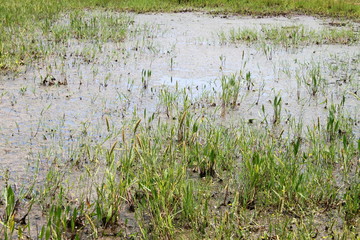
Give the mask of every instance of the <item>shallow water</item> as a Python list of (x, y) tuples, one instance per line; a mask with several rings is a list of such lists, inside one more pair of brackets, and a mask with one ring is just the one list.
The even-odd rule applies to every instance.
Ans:
[[(12, 179), (21, 178), (26, 181), (28, 171), (34, 172), (37, 160), (45, 167), (56, 158), (66, 159), (71, 157), (71, 149), (78, 147), (82, 144), (81, 140), (84, 135), (99, 143), (108, 144), (105, 117), (112, 125), (120, 127), (131, 118), (134, 110), (142, 114), (146, 108), (148, 115), (155, 112), (165, 114), (158, 98), (161, 88), (174, 93), (175, 88), (186, 90), (194, 102), (200, 102), (202, 106), (212, 110), (212, 117), (220, 119), (220, 111), (215, 111), (212, 105), (220, 106), (221, 75), (250, 72), (253, 85), (249, 91), (242, 87), (239, 99), (239, 105), (227, 115), (229, 119), (255, 119), (263, 122), (262, 105), (266, 109), (270, 123), (273, 110), (272, 103), (275, 95), (281, 95), (283, 100), (282, 121), (292, 118), (309, 126), (319, 120), (322, 124), (326, 119), (330, 102), (339, 103), (345, 95), (344, 111), (347, 116), (355, 119), (354, 134), (360, 136), (358, 112), (360, 105), (356, 97), (359, 93), (359, 45), (348, 46), (342, 45), (320, 45), (286, 49), (270, 46), (272, 55), (268, 55), (256, 44), (223, 44), (217, 34), (242, 27), (258, 29), (265, 25), (283, 26), (300, 25), (317, 30), (328, 27), (330, 20), (323, 20), (305, 16), (261, 18), (212, 16), (200, 13), (185, 13), (167, 14), (134, 14), (134, 26), (147, 26), (151, 30), (135, 32), (122, 43), (109, 42), (101, 44), (70, 39), (66, 45), (58, 49), (49, 57), (42, 62), (27, 67), (22, 74), (0, 75), (0, 154), (1, 170), (9, 169)], [(311, 96), (303, 84), (298, 90), (296, 74), (305, 74), (307, 70), (305, 64), (316, 64), (320, 64), (322, 73), (327, 82), (324, 92), (315, 97)], [(67, 80), (67, 85), (42, 86), (41, 82), (48, 73), (60, 82)], [(142, 70), (151, 70), (147, 88), (143, 89)], [(342, 69), (331, 72), (328, 67), (331, 63), (335, 65), (343, 65)], [(351, 75), (352, 81), (345, 83), (341, 80), (344, 74)]]

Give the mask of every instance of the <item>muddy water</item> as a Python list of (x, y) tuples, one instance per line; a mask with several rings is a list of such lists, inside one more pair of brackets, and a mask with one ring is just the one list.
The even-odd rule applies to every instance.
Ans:
[[(254, 119), (260, 122), (266, 117), (270, 123), (273, 114), (272, 103), (274, 96), (279, 94), (283, 100), (282, 121), (293, 119), (310, 125), (319, 120), (324, 124), (330, 103), (339, 103), (345, 95), (344, 113), (358, 122), (359, 102), (356, 97), (359, 93), (359, 46), (329, 45), (303, 46), (298, 48), (285, 49), (269, 45), (270, 53), (265, 53), (259, 44), (233, 44), (221, 42), (217, 34), (242, 27), (258, 29), (265, 25), (284, 26), (299, 25), (318, 30), (329, 27), (329, 20), (321, 20), (311, 17), (297, 16), (290, 18), (281, 17), (271, 18), (231, 17), (212, 16), (200, 13), (178, 13), (176, 14), (156, 14), (134, 15), (134, 26), (130, 27), (131, 32), (126, 42), (98, 44), (91, 42), (82, 42), (72, 39), (64, 46), (54, 49), (54, 53), (42, 62), (26, 68), (22, 74), (0, 75), (0, 174), (3, 180), (5, 170), (9, 170), (11, 179), (20, 178), (25, 181), (31, 179), (38, 163), (40, 170), (51, 164), (56, 158), (69, 162), (75, 153), (73, 151), (88, 141), (110, 146), (105, 119), (112, 125), (120, 128), (130, 121), (135, 110), (141, 115), (146, 108), (148, 115), (154, 112), (164, 115), (164, 108), (160, 104), (158, 98), (161, 89), (172, 91), (185, 88), (194, 101), (201, 102), (202, 107), (210, 109), (214, 118), (220, 118), (220, 110), (211, 106), (220, 106), (221, 85), (219, 80), (222, 75), (251, 72), (252, 85), (251, 90), (241, 89), (238, 106), (226, 115), (234, 121), (241, 119)], [(299, 88), (296, 76), (306, 75), (307, 65), (320, 64), (322, 75), (327, 81), (326, 86), (317, 97), (312, 97), (303, 83)], [(143, 88), (142, 71), (151, 71), (151, 76), (148, 80), (147, 89)], [(55, 82), (54, 86), (45, 86), (41, 84), (47, 76), (53, 76)], [(354, 133), (359, 137), (359, 128), (354, 124)], [(351, 81), (341, 81), (350, 75)], [(265, 116), (261, 111), (263, 105), (266, 112)]]

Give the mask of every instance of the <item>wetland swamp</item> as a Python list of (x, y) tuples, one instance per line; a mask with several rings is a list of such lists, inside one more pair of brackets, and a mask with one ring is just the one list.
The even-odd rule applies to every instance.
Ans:
[(198, 12), (166, 13), (121, 13), (113, 11), (88, 9), (66, 12), (33, 34), (34, 43), (31, 50), (42, 56), (30, 63), (20, 64), (16, 71), (4, 71), (0, 75), (0, 239), (311, 239), (358, 239), (360, 230), (360, 138), (360, 24), (355, 21), (297, 15), (266, 17), (215, 15)]

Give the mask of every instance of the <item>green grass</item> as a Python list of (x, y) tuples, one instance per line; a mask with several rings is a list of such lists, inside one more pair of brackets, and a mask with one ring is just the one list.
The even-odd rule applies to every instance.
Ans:
[[(258, 15), (278, 15), (296, 13), (334, 17), (342, 17), (356, 19), (360, 19), (360, 5), (355, 1), (331, 0), (327, 1), (313, 0), (301, 0), (297, 1), (285, 0), (265, 0), (249, 1), (245, 0), (237, 1), (213, 0), (209, 1), (191, 0), (182, 1), (170, 0), (162, 1), (156, 0), (146, 1), (142, 0), (130, 1), (101, 1), (91, 0), (71, 1), (67, 0), (61, 1), (45, 1), (23, 0), (8, 1), (0, 0), (0, 69), (7, 70), (16, 70), (20, 66), (28, 63), (47, 54), (45, 50), (41, 48), (41, 42), (37, 39), (47, 38), (52, 22), (58, 17), (60, 13), (87, 8), (110, 9), (120, 11), (133, 11), (138, 12), (181, 11), (184, 9), (207, 11), (218, 13), (228, 13)], [(57, 29), (59, 35), (67, 29)]]
[(233, 28), (229, 33), (221, 32), (218, 34), (221, 44), (231, 43), (233, 44), (242, 43), (252, 44), (259, 43), (263, 45), (272, 44), (276, 46), (280, 46), (287, 49), (310, 45), (335, 44), (351, 45), (359, 42), (360, 36), (355, 30), (345, 26), (343, 29), (328, 29), (316, 30), (308, 29), (300, 25), (293, 25), (291, 26), (284, 26), (280, 27), (268, 26), (264, 26), (258, 31), (254, 29), (246, 28), (234, 30)]
[[(108, 121), (104, 122), (110, 138), (121, 135), (121, 142), (114, 142), (109, 148), (89, 143), (87, 155), (99, 160), (99, 165), (79, 159), (68, 166), (59, 167), (54, 164), (50, 169), (38, 196), (31, 193), (32, 200), (40, 205), (47, 221), (39, 230), (39, 239), (62, 239), (66, 238), (85, 239), (111, 235), (121, 237), (130, 236), (125, 231), (121, 214), (126, 208), (134, 211), (140, 230), (131, 234), (146, 239), (160, 238), (165, 239), (175, 239), (182, 234), (203, 239), (219, 239), (223, 237), (244, 238), (254, 237), (252, 232), (259, 226), (265, 225), (266, 231), (261, 230), (260, 237), (307, 238), (314, 235), (320, 226), (313, 223), (313, 218), (322, 212), (338, 211), (344, 218), (347, 226), (350, 230), (345, 229), (323, 232), (327, 236), (342, 236), (353, 239), (358, 228), (359, 206), (358, 168), (354, 176), (350, 173), (354, 169), (347, 168), (358, 161), (359, 143), (352, 135), (351, 127), (343, 127), (350, 121), (338, 112), (336, 116), (332, 116), (335, 106), (329, 110), (329, 122), (325, 125), (310, 127), (302, 135), (296, 136), (296, 125), (291, 125), (291, 134), (287, 137), (277, 136), (273, 130), (248, 125), (242, 121), (230, 128), (205, 118), (199, 119), (187, 109), (176, 108), (180, 116), (178, 121), (153, 121), (153, 117), (141, 118), (135, 114), (133, 120), (124, 123), (124, 128), (120, 129), (110, 125)], [(17, 225), (15, 229), (16, 201), (23, 204), (25, 195), (15, 193), (10, 185), (3, 189), (3, 200), (5, 208), (5, 214), (1, 219), (0, 233), (7, 239), (27, 231), (27, 225)], [(88, 192), (76, 199), (71, 198), (72, 188), (67, 185), (68, 180), (67, 171), (81, 164), (86, 170), (80, 176), (94, 180)], [(345, 178), (346, 192), (339, 192), (339, 183), (335, 181), (333, 174), (339, 174)], [(332, 117), (341, 123), (335, 131), (329, 125), (333, 123)], [(333, 223), (329, 220), (321, 223), (331, 228)], [(72, 187), (76, 189), (80, 187), (75, 180)], [(260, 222), (268, 219), (270, 224)], [(270, 220), (275, 213), (276, 218)]]
[[(151, 88), (153, 70), (143, 68), (137, 82), (139, 88), (133, 88), (134, 80), (128, 79), (128, 88), (121, 92), (113, 110), (116, 115), (106, 114), (96, 122), (82, 122), (71, 132), (71, 144), (62, 131), (65, 120), (65, 113), (59, 128), (51, 127), (52, 122), (43, 115), (51, 105), (41, 111), (35, 136), (41, 127), (44, 140), (53, 138), (56, 148), (48, 147), (38, 154), (44, 176), (39, 185), (34, 182), (15, 185), (8, 172), (3, 173), (0, 200), (0, 239), (26, 239), (30, 232), (35, 239), (95, 239), (102, 238), (169, 239), (248, 239), (252, 238), (279, 239), (338, 238), (357, 239), (360, 226), (359, 198), (360, 190), (359, 167), (360, 141), (354, 133), (355, 120), (349, 117), (344, 109), (345, 98), (339, 103), (330, 99), (324, 122), (313, 122), (304, 127), (299, 119), (286, 116), (286, 94), (278, 93), (270, 99), (272, 121), (266, 121), (267, 113), (263, 104), (264, 122), (260, 123), (242, 118), (230, 119), (244, 93), (249, 93), (257, 89), (251, 72), (223, 75), (219, 80), (222, 89), (210, 96), (212, 101), (219, 103), (219, 107), (206, 107), (210, 99), (194, 100), (190, 88)], [(75, 54), (87, 63), (95, 61), (98, 47), (107, 42), (118, 43), (143, 32), (147, 36), (157, 30), (147, 26), (132, 26), (132, 19), (120, 13), (87, 10), (91, 8), (142, 11), (179, 11), (186, 8), (245, 14), (268, 14), (301, 13), (356, 18), (360, 15), (358, 6), (340, 1), (200, 1), (25, 1), (1, 2), (0, 68), (11, 71), (45, 56), (61, 55), (63, 46), (75, 39), (85, 43), (85, 48)], [(282, 46), (308, 44), (315, 44), (313, 40), (344, 44), (357, 43), (359, 37), (348, 31), (330, 32), (310, 32), (301, 27), (267, 28), (261, 34), (249, 29), (232, 33), (230, 40), (255, 42), (263, 39)], [(311, 62), (303, 64), (298, 80), (298, 88), (303, 88), (312, 100), (328, 86), (322, 71), (322, 65)], [(134, 94), (145, 101), (149, 95), (157, 100), (156, 110), (149, 117), (145, 107), (143, 114), (138, 112), (136, 106), (130, 113), (122, 108)], [(31, 90), (24, 86), (18, 90), (19, 96), (12, 96), (15, 102), (29, 95)], [(336, 77), (342, 73), (340, 61), (336, 61), (331, 73)], [(114, 80), (108, 72), (100, 86), (105, 88)], [(40, 215), (41, 223), (34, 223), (28, 215), (34, 211)], [(344, 79), (345, 90), (349, 90), (354, 82), (350, 76)], [(5, 89), (0, 95), (0, 103), (10, 95)], [(46, 77), (40, 76), (41, 81), (52, 78), (50, 65)], [(144, 38), (138, 48), (152, 45)], [(64, 81), (54, 85), (55, 90), (67, 85)], [(225, 58), (221, 56), (221, 70), (225, 67)], [(264, 54), (269, 58), (271, 49), (265, 49)], [(355, 67), (359, 60), (353, 59), (351, 64)], [(136, 223), (130, 229), (128, 220)], [(94, 83), (98, 70), (94, 69)], [(135, 32), (128, 33), (129, 25)], [(96, 93), (92, 101), (96, 102)], [(344, 38), (351, 41), (342, 42)]]

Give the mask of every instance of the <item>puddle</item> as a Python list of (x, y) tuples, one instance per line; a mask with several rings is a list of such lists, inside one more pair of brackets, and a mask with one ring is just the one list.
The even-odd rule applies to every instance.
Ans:
[[(135, 31), (122, 43), (107, 42), (102, 44), (70, 39), (66, 45), (40, 64), (28, 67), (24, 73), (13, 76), (9, 75), (2, 75), (0, 81), (0, 154), (1, 170), (9, 169), (14, 178), (22, 177), (28, 169), (27, 165), (34, 165), (37, 160), (45, 157), (47, 149), (57, 147), (57, 154), (61, 154), (61, 149), (68, 149), (74, 139), (87, 132), (89, 138), (98, 142), (105, 141), (107, 135), (106, 118), (115, 126), (120, 127), (131, 118), (134, 111), (141, 113), (146, 110), (149, 114), (159, 111), (163, 114), (158, 97), (161, 89), (165, 88), (171, 91), (186, 89), (189, 95), (207, 107), (215, 103), (220, 107), (221, 79), (223, 75), (237, 74), (243, 76), (251, 72), (251, 89), (247, 90), (244, 84), (240, 90), (240, 103), (234, 110), (229, 112), (230, 118), (257, 119), (263, 122), (262, 105), (266, 110), (270, 122), (272, 114), (272, 101), (277, 94), (283, 99), (283, 120), (290, 116), (309, 125), (318, 120), (323, 123), (326, 119), (330, 102), (339, 103), (345, 95), (344, 112), (358, 122), (359, 100), (355, 98), (359, 93), (359, 45), (346, 46), (342, 45), (312, 45), (286, 50), (269, 46), (270, 52), (266, 52), (255, 44), (222, 44), (218, 37), (219, 33), (243, 27), (259, 29), (263, 26), (282, 26), (303, 25), (311, 29), (318, 30), (329, 27), (327, 20), (321, 20), (311, 17), (297, 16), (290, 18), (280, 17), (268, 18), (232, 17), (223, 18), (199, 13), (188, 13), (166, 14), (133, 14), (134, 22), (133, 27), (145, 26), (142, 31)], [(298, 85), (298, 77), (305, 76), (311, 66), (316, 64), (320, 66), (321, 75), (327, 82), (317, 97), (311, 97), (305, 84)], [(60, 82), (66, 80), (68, 85), (41, 86), (42, 79), (49, 74)], [(151, 77), (146, 79), (141, 75), (145, 71), (151, 71)], [(359, 135), (359, 127), (354, 126), (354, 134)], [(344, 76), (349, 78), (347, 82), (342, 80)], [(48, 150), (47, 154), (57, 155)], [(220, 119), (220, 114), (214, 115)]]

